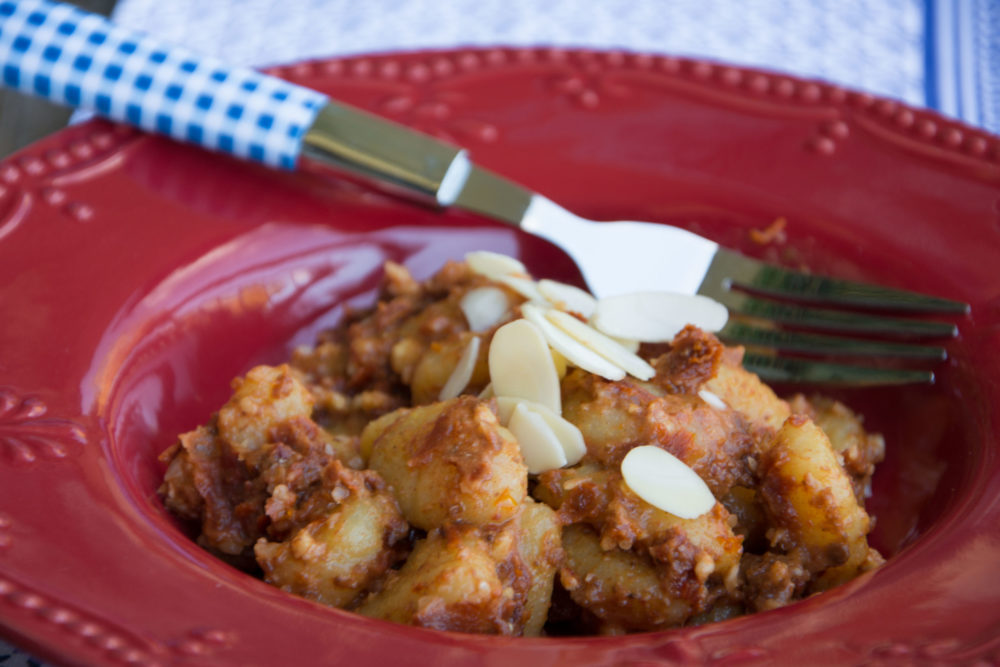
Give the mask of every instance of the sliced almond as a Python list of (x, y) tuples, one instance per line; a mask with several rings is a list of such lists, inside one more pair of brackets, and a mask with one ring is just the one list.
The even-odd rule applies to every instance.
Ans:
[(489, 371), (494, 392), (498, 396), (507, 396), (537, 402), (561, 415), (561, 403), (559, 379), (546, 339), (536, 325), (524, 319), (519, 319), (501, 326), (495, 333), (488, 354)]
[(566, 465), (574, 465), (580, 461), (587, 451), (584, 439), (578, 427), (564, 418), (541, 406), (532, 405), (527, 408), (542, 417), (556, 436), (562, 448), (566, 458)]
[(540, 414), (527, 408), (525, 404), (519, 403), (512, 412), (508, 427), (518, 442), (526, 465), (530, 474), (536, 474), (564, 466), (567, 462), (567, 457), (558, 438), (546, 421)]
[(522, 315), (539, 329), (547, 341), (554, 349), (565, 357), (568, 362), (584, 370), (612, 381), (622, 380), (626, 374), (624, 370), (609, 361), (556, 327), (547, 320), (543, 310), (534, 304), (527, 303), (521, 305)]
[(641, 343), (638, 340), (607, 336), (632, 353), (637, 353), (641, 347)]
[(550, 348), (550, 349), (557, 372), (558, 377), (561, 379), (566, 376), (567, 368), (567, 360), (562, 354), (555, 350)]
[(720, 410), (724, 410), (728, 408), (727, 404), (717, 395), (705, 389), (698, 390), (698, 396), (706, 403), (712, 407)]
[(498, 397), (496, 401), (498, 406), (498, 419), (502, 426), (508, 426), (515, 409), (519, 406), (523, 406), (527, 410), (542, 417), (558, 440), (564, 452), (567, 461), (566, 465), (574, 465), (586, 454), (586, 446), (581, 432), (575, 425), (542, 405), (508, 397)]
[(473, 251), (465, 254), (465, 260), (469, 267), (475, 272), (494, 279), (500, 276), (513, 274), (528, 275), (526, 267), (518, 260), (509, 256), (489, 251)]
[(683, 519), (693, 519), (711, 510), (716, 500), (704, 481), (688, 466), (668, 452), (655, 446), (647, 445), (634, 448), (627, 453), (621, 464), (621, 471), (625, 482), (630, 489), (644, 501), (660, 509)]
[(487, 331), (503, 320), (509, 310), (510, 304), (506, 293), (500, 288), (487, 286), (473, 289), (466, 293), (460, 301), (460, 307), (472, 332), (477, 332)]
[(547, 319), (560, 329), (584, 345), (625, 371), (641, 380), (647, 380), (655, 376), (655, 369), (647, 362), (632, 352), (627, 350), (615, 341), (567, 313), (555, 310), (550, 310), (545, 313)]
[(443, 401), (456, 397), (464, 390), (472, 378), (478, 358), (481, 342), (479, 337), (472, 337), (462, 353), (456, 365), (439, 394), (438, 400)]
[(522, 399), (506, 396), (497, 396), (495, 399), (497, 406), (497, 415), (499, 423), (503, 426), (508, 426), (512, 414), (517, 405), (527, 402)]
[(588, 319), (595, 310), (597, 302), (596, 298), (586, 291), (571, 285), (547, 279), (543, 279), (538, 282), (538, 291), (550, 302), (557, 307), (565, 311), (577, 313)]
[(531, 279), (519, 276), (511, 275), (503, 275), (493, 278), (498, 282), (502, 283), (517, 292), (522, 296), (532, 302), (549, 304), (545, 298), (538, 290), (537, 284)]
[(591, 321), (596, 328), (607, 335), (646, 342), (669, 342), (686, 324), (692, 324), (706, 331), (718, 331), (724, 326), (728, 318), (728, 311), (725, 306), (708, 297), (664, 292), (639, 292), (609, 297), (599, 300)]

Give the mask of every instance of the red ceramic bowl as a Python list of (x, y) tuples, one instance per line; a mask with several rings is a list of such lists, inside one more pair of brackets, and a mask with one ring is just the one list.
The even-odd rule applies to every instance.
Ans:
[[(792, 664), (998, 660), (1000, 656), (1000, 424), (1000, 139), (923, 111), (825, 84), (698, 61), (620, 53), (499, 49), (366, 57), (290, 66), (275, 73), (469, 147), (479, 161), (592, 218), (654, 220), (679, 224), (746, 252), (824, 272), (940, 294), (972, 303), (935, 386), (840, 394), (888, 437), (888, 459), (877, 473), (870, 507), (879, 520), (872, 540), (889, 558), (888, 565), (841, 588), (779, 610), (698, 628), (614, 638), (514, 639), (458, 635), (391, 625), (297, 599), (228, 567), (199, 549), (165, 511), (155, 492), (163, 470), (155, 458), (179, 433), (201, 423), (228, 397), (230, 380), (258, 362), (277, 362), (336, 320), (344, 304), (370, 302), (383, 260), (403, 261), (422, 277), (471, 248), (488, 248), (521, 256), (538, 275), (580, 280), (566, 256), (542, 241), (467, 214), (418, 209), (313, 175), (278, 174), (96, 121), (67, 129), (0, 164), (0, 621), (5, 637), (54, 662), (89, 664), (267, 665), (320, 663), (645, 664), (664, 661)], [(780, 217), (787, 218), (787, 242), (761, 247), (747, 233)]]

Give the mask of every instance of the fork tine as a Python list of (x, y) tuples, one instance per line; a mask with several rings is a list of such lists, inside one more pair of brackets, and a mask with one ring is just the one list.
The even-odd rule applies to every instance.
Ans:
[(721, 279), (719, 284), (725, 289), (732, 285), (773, 296), (833, 305), (921, 313), (964, 314), (969, 312), (969, 304), (952, 300), (899, 289), (802, 273), (786, 269), (741, 255), (730, 251), (720, 250), (713, 267), (716, 280)]
[(943, 361), (948, 357), (945, 349), (941, 347), (806, 333), (754, 326), (738, 321), (730, 321), (717, 335), (726, 342), (754, 346), (808, 353), (854, 356), (873, 356), (934, 361)]
[(923, 383), (934, 383), (934, 374), (930, 371), (868, 367), (771, 356), (762, 354), (746, 353), (743, 360), (744, 368), (755, 373), (765, 381), (774, 382), (804, 383), (849, 386), (878, 386)]
[(747, 316), (801, 327), (861, 334), (877, 334), (904, 337), (937, 337), (944, 338), (957, 336), (957, 328), (954, 324), (945, 322), (881, 316), (809, 307), (754, 298), (739, 292), (725, 291), (712, 296), (735, 313)]

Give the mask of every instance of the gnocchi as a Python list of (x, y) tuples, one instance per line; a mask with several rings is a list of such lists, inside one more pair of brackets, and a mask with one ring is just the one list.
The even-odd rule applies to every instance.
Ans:
[[(595, 375), (573, 360), (587, 355), (543, 350), (544, 376), (551, 386), (548, 422), (572, 431), (575, 450), (544, 465), (526, 465), (511, 416), (532, 408), (524, 396), (510, 394), (510, 348), (500, 361), (489, 358), (490, 343), (501, 329), (528, 313), (559, 312), (549, 320), (586, 328), (577, 291), (550, 281), (539, 291), (519, 263), (493, 261), (487, 252), (466, 262), (450, 262), (426, 282), (416, 281), (402, 265), (388, 263), (378, 302), (372, 309), (354, 312), (284, 364), (255, 367), (234, 381), (232, 397), (203, 425), (183, 435), (163, 453), (162, 501), (180, 520), (193, 523), (202, 547), (291, 594), (374, 618), (441, 630), (520, 636), (630, 633), (699, 624), (779, 607), (854, 578), (883, 561), (867, 540), (873, 522), (863, 505), (886, 445), (846, 405), (821, 397), (783, 399), (740, 365), (742, 349), (725, 347), (713, 334), (688, 325), (669, 342), (613, 348), (639, 378), (625, 371)], [(630, 485), (621, 461), (641, 445), (662, 448), (708, 487), (698, 516), (682, 518), (644, 500)], [(442, 391), (464, 354), (461, 392)], [(481, 314), (483, 294), (497, 304)]]

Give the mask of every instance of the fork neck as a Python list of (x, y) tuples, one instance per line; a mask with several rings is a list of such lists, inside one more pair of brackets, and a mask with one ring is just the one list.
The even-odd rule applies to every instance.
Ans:
[(445, 206), (453, 204), (469, 177), (471, 166), (465, 150), (350, 106), (328, 100), (304, 136), (301, 156), (304, 163), (347, 172), (381, 189), (424, 202)]

